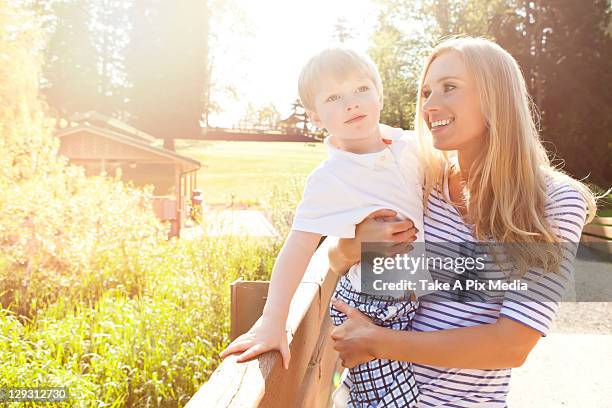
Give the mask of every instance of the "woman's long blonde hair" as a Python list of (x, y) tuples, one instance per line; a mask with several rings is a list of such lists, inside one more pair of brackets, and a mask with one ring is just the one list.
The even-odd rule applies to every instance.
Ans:
[(494, 42), (482, 38), (460, 37), (447, 39), (436, 46), (424, 65), (418, 91), (415, 127), (419, 140), (421, 164), (425, 174), (425, 187), (424, 204), (434, 188), (443, 191), (444, 172), (457, 152), (443, 152), (434, 148), (432, 136), (424, 120), (421, 108), (422, 88), (427, 71), (432, 62), (443, 53), (453, 50), (461, 55), (469, 72), (474, 76), (482, 111), (488, 130), (488, 135), (480, 157), (471, 167), (465, 193), (467, 200), (467, 218), (474, 223), (474, 234), (478, 240), (502, 243), (520, 243), (522, 249), (513, 255), (519, 275), (523, 275), (529, 266), (540, 266), (546, 271), (558, 271), (560, 263), (559, 251), (541, 250), (551, 245), (529, 245), (533, 243), (556, 243), (560, 241), (545, 218), (545, 206), (547, 202), (547, 178), (568, 184), (582, 194), (587, 206), (587, 223), (594, 217), (596, 209), (596, 198), (590, 188), (553, 167), (540, 140), (524, 79), (518, 64), (510, 54)]

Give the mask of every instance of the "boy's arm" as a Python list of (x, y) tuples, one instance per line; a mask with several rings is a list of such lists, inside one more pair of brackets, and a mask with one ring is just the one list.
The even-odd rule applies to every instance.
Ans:
[(320, 240), (320, 234), (297, 231), (291, 231), (280, 252), (274, 266), (268, 291), (268, 296), (262, 316), (248, 332), (235, 339), (220, 355), (221, 359), (231, 354), (242, 352), (237, 361), (243, 362), (271, 350), (278, 349), (283, 359), (284, 368), (288, 368), (290, 357), (287, 337), (285, 329), (290, 303)]
[(291, 231), (280, 252), (274, 265), (268, 292), (267, 300), (263, 311), (263, 315), (268, 317), (277, 319), (284, 324), (287, 320), (290, 303), (297, 288), (317, 247), (321, 237), (321, 234), (299, 231)]

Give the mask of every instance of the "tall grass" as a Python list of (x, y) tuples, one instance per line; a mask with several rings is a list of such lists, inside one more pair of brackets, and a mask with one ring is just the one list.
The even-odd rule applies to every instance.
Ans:
[(38, 309), (32, 318), (26, 319), (7, 309), (0, 311), (0, 361), (0, 386), (32, 386), (43, 385), (66, 386), (70, 388), (71, 400), (65, 406), (73, 406), (76, 402), (91, 406), (182, 406), (219, 364), (218, 354), (229, 341), (229, 284), (239, 277), (247, 279), (267, 279), (277, 249), (272, 241), (226, 238), (205, 239), (201, 241), (182, 241), (160, 242), (154, 251), (143, 254), (145, 267), (139, 273), (140, 290), (134, 295), (121, 283), (104, 291), (92, 302), (92, 297), (58, 297), (51, 303)]

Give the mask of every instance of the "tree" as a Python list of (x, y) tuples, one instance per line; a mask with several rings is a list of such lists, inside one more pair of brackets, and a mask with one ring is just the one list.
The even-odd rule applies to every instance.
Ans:
[(120, 113), (125, 95), (125, 81), (122, 50), (127, 42), (127, 34), (124, 29), (127, 23), (124, 7), (126, 3), (121, 0), (73, 1), (34, 0), (29, 3), (29, 7), (36, 12), (49, 39), (45, 49), (45, 63), (42, 75), (41, 87), (49, 104), (58, 117), (70, 117), (73, 113), (94, 110), (110, 115)]
[(337, 42), (343, 44), (345, 43), (353, 37), (348, 26), (347, 20), (345, 18), (339, 17), (333, 27), (332, 39)]
[(128, 111), (132, 122), (135, 126), (164, 139), (164, 147), (174, 150), (174, 138), (187, 138), (199, 136), (201, 132), (200, 123), (206, 109), (204, 105), (208, 98), (206, 94), (209, 79), (208, 40), (210, 9), (207, 1), (191, 0), (177, 2), (158, 0), (142, 0), (134, 3), (129, 11), (133, 27), (126, 57), (126, 69), (130, 85)]
[(607, 31), (610, 25), (610, 10), (606, 1), (579, 2), (568, 0), (541, 0), (536, 2), (522, 1), (513, 14), (508, 16), (496, 28), (494, 34), (498, 42), (516, 57), (524, 71), (528, 88), (541, 114), (542, 137), (548, 150), (565, 161), (564, 169), (576, 177), (582, 178), (590, 175), (589, 180), (603, 187), (609, 186), (612, 182), (612, 165), (609, 160), (612, 148), (609, 141), (610, 127), (612, 123), (612, 106), (609, 99), (612, 94), (612, 39)]
[[(301, 130), (305, 134), (307, 134), (309, 130), (309, 120), (305, 108), (301, 102), (299, 98), (291, 104), (292, 112), (291, 116), (299, 120), (296, 125), (297, 129)], [(297, 126), (297, 124), (301, 124), (303, 126)]]
[(274, 105), (270, 103), (260, 108), (257, 112), (257, 121), (259, 125), (268, 128), (275, 128), (280, 118), (280, 114)]
[(419, 43), (419, 39), (411, 39), (394, 24), (392, 14), (388, 12), (381, 12), (376, 29), (371, 39), (371, 45), (369, 49), (369, 54), (378, 68), (383, 83), (384, 107), (381, 113), (381, 122), (393, 126), (404, 128), (410, 128), (414, 117), (417, 88), (420, 69), (419, 64), (424, 47)]
[(100, 102), (100, 86), (102, 79), (97, 68), (97, 62), (98, 54), (93, 44), (92, 33), (88, 27), (91, 11), (89, 2), (60, 2), (52, 4), (53, 21), (50, 27), (51, 35), (46, 49), (45, 64), (42, 74), (43, 78), (42, 90), (50, 106), (54, 110), (57, 117), (67, 118), (76, 112), (97, 109)]

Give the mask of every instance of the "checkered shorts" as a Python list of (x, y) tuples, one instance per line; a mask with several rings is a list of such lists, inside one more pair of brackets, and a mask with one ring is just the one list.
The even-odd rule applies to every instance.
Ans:
[[(418, 391), (411, 363), (391, 360), (379, 359), (355, 366), (349, 370), (349, 376), (345, 381), (350, 390), (350, 399), (347, 407), (364, 408), (374, 408), (391, 407), (396, 408), (415, 407), (418, 400)], [(375, 296), (355, 291), (346, 275), (339, 280), (333, 297), (343, 301), (352, 307), (356, 308), (372, 319), (376, 325), (397, 330), (408, 330), (419, 302), (385, 296)], [(347, 318), (345, 314), (330, 306), (330, 313), (333, 325), (337, 326), (343, 323)]]

